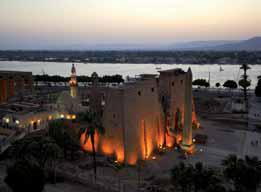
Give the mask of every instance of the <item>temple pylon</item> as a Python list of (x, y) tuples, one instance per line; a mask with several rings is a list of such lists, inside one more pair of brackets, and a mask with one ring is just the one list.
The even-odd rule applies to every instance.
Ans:
[(190, 67), (187, 72), (186, 78), (185, 93), (184, 113), (184, 125), (182, 135), (182, 141), (181, 148), (185, 151), (189, 153), (193, 153), (194, 150), (194, 146), (192, 138), (192, 73)]

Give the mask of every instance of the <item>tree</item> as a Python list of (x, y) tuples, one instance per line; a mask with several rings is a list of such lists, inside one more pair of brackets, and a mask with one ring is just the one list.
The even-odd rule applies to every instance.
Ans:
[(258, 79), (258, 83), (255, 89), (255, 94), (257, 97), (261, 97), (261, 77), (259, 78)]
[(49, 128), (48, 132), (50, 137), (54, 139), (58, 146), (62, 149), (63, 149), (64, 158), (67, 158), (67, 152), (69, 151), (71, 155), (70, 156), (72, 161), (74, 159), (74, 155), (78, 148), (79, 150), (80, 148), (78, 140), (78, 136), (76, 142), (76, 135), (75, 137), (71, 130), (75, 129), (71, 126), (71, 122), (70, 122), (66, 120), (54, 120), (49, 123)]
[(60, 148), (55, 142), (53, 139), (40, 135), (35, 135), (33, 136), (28, 136), (22, 139), (15, 142), (8, 150), (8, 157), (13, 158), (17, 161), (22, 160), (29, 160), (37, 163), (41, 169), (46, 170), (48, 174), (47, 175), (53, 177), (51, 178), (55, 179), (55, 170), (57, 158), (58, 160), (60, 156)]
[(246, 64), (242, 64), (240, 68), (241, 69), (244, 71), (244, 75), (243, 73), (242, 78), (239, 82), (239, 84), (242, 88), (243, 86), (244, 98), (246, 109), (248, 112), (248, 102), (247, 93), (247, 89), (250, 85), (251, 83), (248, 79), (247, 70), (252, 69)]
[(255, 157), (251, 158), (247, 156), (243, 159), (237, 158), (237, 156), (235, 155), (231, 155), (222, 161), (222, 164), (224, 167), (223, 175), (233, 184), (234, 188), (235, 191), (242, 192), (248, 191), (251, 192), (256, 192), (259, 185), (260, 185), (261, 181), (261, 174), (260, 161)]
[(196, 163), (195, 166), (190, 165), (186, 165), (182, 162), (172, 168), (171, 173), (171, 179), (172, 183), (176, 188), (177, 189), (181, 189), (181, 191), (185, 192), (189, 192), (193, 190), (194, 188), (194, 192), (203, 191), (211, 191), (214, 189), (219, 189), (216, 191), (220, 191), (224, 192), (225, 190), (223, 186), (221, 185), (221, 181), (218, 177), (216, 172), (212, 169), (205, 168), (201, 162)]
[(193, 81), (192, 84), (192, 85), (196, 85), (202, 87), (206, 87), (206, 88), (210, 86), (209, 82), (208, 82), (204, 79), (197, 79)]
[(201, 162), (197, 162), (193, 168), (193, 178), (194, 188), (194, 192), (203, 191), (213, 191), (213, 189), (218, 189), (218, 191), (225, 191), (224, 187), (221, 184), (221, 180), (218, 176), (216, 171), (212, 169), (204, 167), (202, 163)]
[(8, 156), (9, 156), (16, 159), (16, 160), (25, 159), (33, 159), (38, 163), (41, 168), (45, 168), (46, 164), (48, 161), (52, 161), (58, 158), (60, 152), (60, 148), (59, 147), (55, 142), (54, 140), (48, 137), (44, 137), (41, 135), (37, 135), (35, 136), (29, 136), (17, 141), (10, 147)]
[(220, 87), (220, 83), (218, 82), (214, 85), (218, 88)]
[(191, 165), (187, 166), (182, 162), (178, 164), (179, 165), (173, 167), (171, 171), (171, 179), (172, 183), (176, 189), (181, 189), (182, 192), (187, 192), (191, 191), (192, 186), (193, 182), (193, 168)]
[(7, 175), (5, 179), (5, 181), (10, 188), (11, 188), (13, 192), (42, 192), (44, 188), (45, 182), (45, 177), (43, 169), (35, 162), (26, 160), (20, 160), (15, 162), (12, 166), (8, 167), (7, 171)]
[(97, 173), (96, 162), (96, 158), (95, 139), (95, 134), (104, 134), (104, 128), (102, 124), (100, 116), (95, 112), (87, 112), (83, 113), (80, 113), (79, 116), (79, 121), (86, 125), (80, 129), (80, 135), (85, 134), (85, 138), (84, 143), (85, 145), (90, 137), (92, 148), (93, 164), (95, 180), (96, 181)]
[(231, 89), (236, 89), (238, 86), (236, 82), (232, 80), (227, 80), (223, 85), (223, 87)]

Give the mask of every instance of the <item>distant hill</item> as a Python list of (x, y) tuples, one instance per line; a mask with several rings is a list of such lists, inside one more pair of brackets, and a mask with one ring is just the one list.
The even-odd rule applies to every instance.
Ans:
[(201, 51), (199, 50), (205, 51), (209, 50), (218, 51), (261, 51), (261, 37), (255, 37), (250, 39), (241, 41), (206, 41), (190, 42), (181, 44), (177, 44), (172, 48), (175, 50), (192, 50)]
[(236, 43), (220, 45), (220, 46), (213, 47), (210, 49), (221, 51), (253, 51), (261, 51), (261, 37), (256, 37), (243, 41)]
[(241, 41), (236, 41), (220, 40), (215, 40), (211, 41), (195, 41), (179, 43), (175, 43), (175, 44), (170, 46), (170, 49), (181, 50), (188, 50), (201, 49), (205, 49), (222, 45), (226, 44), (230, 44), (239, 42)]

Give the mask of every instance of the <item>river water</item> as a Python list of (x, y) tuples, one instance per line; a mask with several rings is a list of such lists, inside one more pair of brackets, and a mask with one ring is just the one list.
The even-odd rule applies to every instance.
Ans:
[[(144, 73), (150, 73), (157, 74), (157, 69), (161, 68), (161, 70), (169, 69), (174, 68), (181, 68), (186, 71), (190, 66), (193, 73), (193, 79), (203, 78), (208, 80), (210, 75), (210, 83), (213, 88), (217, 82), (223, 84), (227, 79), (238, 81), (243, 72), (238, 65), (222, 65), (222, 66), (213, 64), (209, 65), (205, 64), (206, 65), (172, 64), (162, 64), (158, 65), (152, 64), (113, 64), (109, 63), (99, 64), (94, 63), (90, 64), (76, 63), (77, 75), (90, 75), (94, 72), (96, 72), (100, 75), (109, 75), (120, 74), (125, 78), (127, 75), (132, 77)], [(30, 71), (34, 74), (41, 74), (45, 73), (51, 75), (69, 76), (71, 68), (71, 63), (42, 62), (34, 62), (12, 61), (0, 61), (0, 70), (25, 71)], [(249, 78), (251, 81), (251, 88), (255, 87), (257, 83), (257, 76), (261, 75), (261, 65), (250, 65), (251, 68), (248, 72)], [(221, 66), (223, 70), (219, 70)]]

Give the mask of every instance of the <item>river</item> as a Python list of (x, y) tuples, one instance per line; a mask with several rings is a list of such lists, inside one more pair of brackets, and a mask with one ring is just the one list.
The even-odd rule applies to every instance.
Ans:
[[(240, 68), (240, 65), (222, 65), (221, 68), (224, 69), (220, 71), (220, 65), (206, 64), (202, 65), (176, 64), (162, 64), (158, 65), (152, 64), (113, 64), (109, 63), (99, 64), (92, 63), (90, 64), (76, 63), (77, 75), (90, 75), (94, 72), (98, 72), (98, 75), (106, 75), (121, 74), (124, 78), (127, 76), (132, 76), (138, 75), (144, 73), (150, 73), (157, 74), (157, 69), (160, 68), (162, 70), (174, 68), (181, 68), (186, 70), (191, 67), (193, 74), (193, 79), (203, 78), (208, 80), (210, 75), (210, 83), (213, 88), (217, 82), (223, 84), (227, 79), (238, 81), (243, 72)], [(51, 75), (69, 76), (71, 68), (71, 63), (42, 62), (34, 62), (12, 61), (0, 61), (0, 70), (21, 71), (30, 71), (34, 74), (41, 74), (45, 73)], [(249, 78), (251, 81), (251, 87), (252, 89), (256, 86), (257, 82), (257, 76), (261, 75), (261, 65), (250, 65), (251, 68), (248, 72)]]

